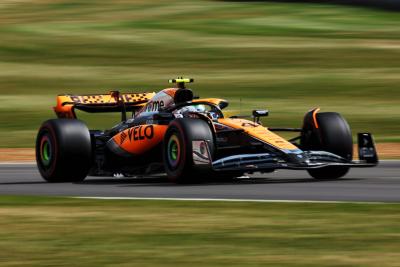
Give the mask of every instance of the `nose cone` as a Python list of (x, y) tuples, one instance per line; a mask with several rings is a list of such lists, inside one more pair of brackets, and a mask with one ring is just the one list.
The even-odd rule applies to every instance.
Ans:
[(297, 150), (285, 151), (286, 153), (287, 151), (285, 159), (288, 163), (292, 163), (298, 165), (308, 165), (308, 164), (310, 161), (308, 154), (307, 154), (303, 151), (299, 149), (295, 149)]

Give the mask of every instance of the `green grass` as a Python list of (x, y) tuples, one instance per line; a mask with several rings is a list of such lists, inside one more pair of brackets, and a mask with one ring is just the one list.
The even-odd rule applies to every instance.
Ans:
[[(42, 121), (54, 116), (51, 108), (54, 104), (56, 95), (62, 93), (100, 93), (115, 89), (123, 91), (156, 91), (167, 86), (166, 79), (180, 75), (194, 77), (196, 82), (192, 87), (201, 97), (222, 97), (231, 101), (230, 113), (237, 113), (242, 99), (242, 113), (249, 113), (252, 108), (269, 108), (272, 116), (265, 121), (270, 126), (300, 126), (303, 114), (314, 106), (320, 106), (323, 111), (338, 111), (348, 119), (354, 131), (372, 131), (379, 142), (400, 142), (400, 23), (400, 13), (390, 12), (357, 7), (296, 3), (205, 1), (174, 0), (168, 1), (109, 1), (101, 0), (85, 1), (49, 0), (21, 1), (6, 0), (0, 3), (0, 129), (1, 147), (33, 147), (36, 130)], [(111, 127), (117, 117), (99, 115), (88, 123), (94, 127)]]
[(398, 266), (399, 253), (400, 217), (400, 206), (396, 204), (319, 204), (222, 202), (117, 200), (93, 200), (41, 197), (10, 197), (0, 196), (0, 266), (194, 266), (383, 266)]

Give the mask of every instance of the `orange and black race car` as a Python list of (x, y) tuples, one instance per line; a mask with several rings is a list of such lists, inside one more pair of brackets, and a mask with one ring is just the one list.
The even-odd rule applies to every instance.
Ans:
[[(180, 78), (169, 81), (176, 87), (165, 89), (157, 93), (120, 93), (114, 90), (108, 94), (86, 95), (58, 95), (55, 109), (58, 118), (45, 121), (39, 130), (36, 143), (36, 157), (38, 169), (45, 180), (52, 182), (81, 181), (88, 175), (95, 176), (112, 176), (116, 174), (131, 176), (165, 173), (172, 180), (178, 182), (192, 182), (207, 177), (238, 177), (245, 173), (262, 172), (266, 173), (279, 169), (307, 170), (312, 177), (319, 179), (335, 179), (344, 176), (351, 167), (371, 167), (377, 165), (378, 159), (371, 133), (358, 133), (359, 161), (353, 161), (353, 140), (349, 125), (340, 114), (332, 112), (319, 113), (319, 109), (314, 109), (305, 114), (302, 128), (276, 128), (263, 126), (259, 118), (268, 115), (268, 110), (254, 110), (250, 119), (246, 119), (242, 116), (225, 117), (222, 110), (229, 105), (226, 100), (214, 98), (201, 99), (194, 96), (191, 89), (186, 88), (185, 84), (194, 80)], [(109, 130), (89, 130), (85, 123), (77, 119), (75, 110), (90, 112), (121, 112), (122, 121)], [(286, 140), (274, 132), (290, 131), (299, 133), (297, 137)], [(133, 115), (128, 118), (128, 112)]]

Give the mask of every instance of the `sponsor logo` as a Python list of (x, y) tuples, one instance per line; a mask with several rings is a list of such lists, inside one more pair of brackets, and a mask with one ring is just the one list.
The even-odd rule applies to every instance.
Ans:
[(138, 126), (131, 128), (126, 131), (121, 133), (120, 138), (120, 144), (123, 144), (125, 140), (129, 139), (130, 142), (135, 141), (145, 140), (149, 140), (153, 138), (154, 136), (154, 126), (152, 125), (141, 125), (143, 126)]
[(127, 136), (128, 135), (124, 132), (122, 132), (120, 136), (120, 144), (122, 144), (125, 140)]
[(162, 100), (158, 101), (153, 101), (148, 103), (146, 107), (146, 112), (158, 111), (164, 107), (165, 105), (164, 101)]

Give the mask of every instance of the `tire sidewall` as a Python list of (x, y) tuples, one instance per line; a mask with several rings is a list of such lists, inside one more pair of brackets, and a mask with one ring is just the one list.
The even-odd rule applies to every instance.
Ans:
[[(187, 158), (187, 152), (189, 148), (188, 143), (185, 139), (184, 133), (179, 125), (175, 124), (171, 124), (166, 133), (165, 138), (165, 143), (163, 147), (163, 158), (165, 166), (166, 171), (168, 176), (171, 181), (177, 182), (183, 174), (187, 165), (191, 163)], [(177, 167), (172, 166), (169, 162), (168, 155), (169, 151), (168, 150), (168, 143), (172, 136), (176, 136), (179, 143), (180, 155), (177, 161)]]
[[(49, 122), (45, 122), (40, 129), (37, 136), (36, 141), (36, 148), (40, 149), (36, 149), (36, 160), (38, 168), (40, 173), (44, 179), (48, 180), (48, 177), (51, 177), (55, 175), (56, 167), (59, 161), (59, 149), (55, 131), (51, 126)], [(46, 167), (42, 162), (41, 147), (41, 143), (44, 136), (48, 136), (49, 140), (51, 144), (52, 153), (52, 157), (50, 161), (50, 166)]]
[[(316, 117), (318, 128), (316, 127), (314, 122), (310, 121), (312, 117), (306, 115), (303, 127), (303, 132), (301, 140), (302, 142), (301, 147), (306, 150), (317, 150), (326, 151), (342, 157), (347, 160), (351, 161), (353, 156), (353, 146), (351, 130), (347, 122), (339, 113), (331, 112), (326, 112), (322, 113), (317, 113)], [(345, 175), (350, 169), (348, 166), (328, 166), (321, 168), (308, 170), (308, 173), (313, 177), (317, 179), (336, 179)]]
[[(203, 140), (207, 142), (211, 156), (212, 157), (214, 150), (214, 143), (212, 131), (207, 123), (201, 119), (179, 118), (171, 122), (167, 131), (164, 137), (163, 152), (163, 157), (165, 170), (169, 179), (172, 181), (180, 183), (190, 183), (197, 182), (207, 173), (211, 171), (211, 166), (197, 166), (194, 164), (192, 151), (193, 149), (192, 141)], [(171, 167), (168, 161), (168, 143), (172, 135), (174, 135), (178, 137), (181, 155), (178, 164), (176, 168)]]
[[(82, 121), (69, 119), (52, 119), (43, 123), (39, 130), (36, 141), (36, 160), (39, 171), (42, 177), (49, 182), (75, 182), (82, 181), (87, 175), (92, 163), (92, 147), (90, 134), (88, 128)], [(50, 166), (46, 167), (42, 162), (41, 147), (41, 143), (44, 136), (48, 136), (51, 143), (52, 152), (53, 156), (50, 162)]]

